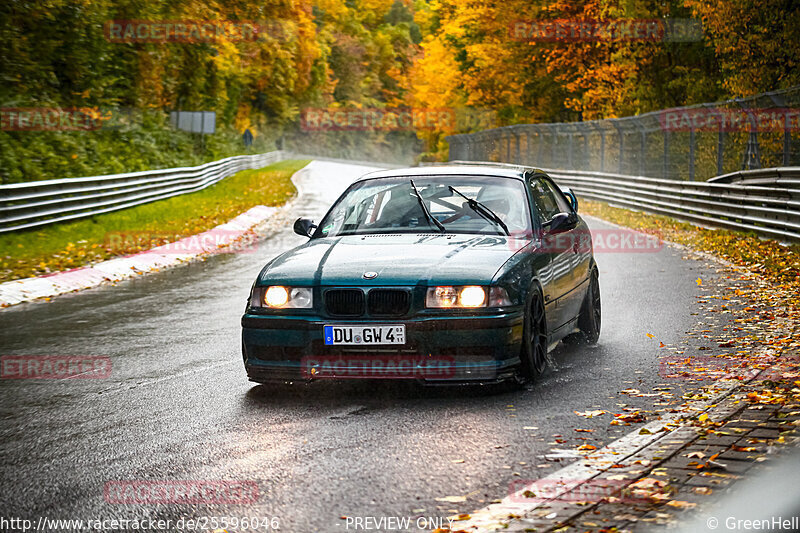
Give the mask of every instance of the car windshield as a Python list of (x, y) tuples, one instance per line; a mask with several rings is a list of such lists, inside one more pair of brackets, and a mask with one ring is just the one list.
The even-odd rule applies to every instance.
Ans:
[[(355, 183), (334, 206), (320, 224), (319, 235), (332, 236), (384, 233), (401, 233), (438, 232), (476, 234), (506, 235), (506, 226), (511, 237), (529, 235), (531, 230), (529, 209), (523, 182), (511, 178), (474, 176), (416, 176), (373, 179)], [(504, 224), (500, 224), (479, 207), (475, 209), (465, 197), (478, 202), (497, 216)], [(424, 207), (415, 193), (415, 185)]]

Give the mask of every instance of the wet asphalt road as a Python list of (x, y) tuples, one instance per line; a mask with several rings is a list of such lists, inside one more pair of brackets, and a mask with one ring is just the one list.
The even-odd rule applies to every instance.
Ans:
[[(239, 321), (251, 284), (264, 261), (303, 241), (286, 225), (263, 241), (254, 253), (229, 254), (119, 284), (0, 311), (1, 355), (97, 355), (110, 357), (114, 366), (110, 378), (90, 380), (0, 380), (0, 517), (86, 519), (105, 518), (233, 516), (279, 517), (282, 532), (348, 531), (344, 516), (442, 517), (472, 510), (507, 494), (510, 482), (544, 476), (566, 463), (548, 462), (542, 457), (554, 448), (567, 449), (585, 442), (601, 445), (635, 428), (608, 426), (608, 418), (585, 420), (572, 411), (596, 408), (619, 412), (621, 402), (650, 409), (652, 398), (620, 397), (619, 391), (628, 387), (647, 388), (663, 381), (658, 375), (658, 341), (678, 344), (693, 324), (698, 277), (713, 277), (707, 267), (666, 246), (657, 253), (597, 253), (603, 301), (603, 331), (597, 347), (559, 347), (552, 355), (554, 369), (528, 390), (422, 389), (406, 384), (316, 383), (310, 386), (259, 386), (247, 381), (241, 362)], [(258, 502), (244, 505), (129, 505), (105, 503), (102, 490), (109, 480), (240, 480), (258, 483)], [(303, 192), (286, 220), (309, 214), (317, 219), (345, 186), (368, 168), (317, 162), (303, 170), (299, 179)], [(465, 496), (465, 502), (447, 503), (435, 498)], [(576, 427), (595, 429), (594, 433), (574, 433)], [(592, 228), (608, 227), (590, 220)]]

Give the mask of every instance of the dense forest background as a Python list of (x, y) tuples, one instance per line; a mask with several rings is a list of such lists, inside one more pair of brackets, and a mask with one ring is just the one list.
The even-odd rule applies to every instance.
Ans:
[[(739, 97), (800, 84), (800, 3), (790, 0), (407, 0), (227, 0), (149, 0), (5, 0), (0, 7), (0, 108), (79, 108), (114, 114), (113, 126), (91, 131), (0, 131), (0, 178), (3, 183), (140, 170), (197, 163), (239, 153), (271, 150), (279, 146), (364, 158), (379, 157), (401, 160), (442, 157), (451, 128), (401, 132), (394, 131), (310, 133), (298, 126), (303, 108), (374, 108), (399, 107), (490, 110), (497, 125), (533, 122), (553, 122), (625, 116), (663, 108)], [(511, 38), (510, 28), (515, 20), (600, 19), (700, 19), (704, 38), (690, 42), (637, 41), (525, 42)], [(252, 40), (218, 38), (196, 42), (121, 42), (109, 39), (105, 27), (112, 20), (165, 21), (256, 21), (271, 28)], [(205, 138), (170, 127), (169, 110), (215, 110), (218, 132)], [(246, 128), (255, 134), (254, 145), (246, 150), (240, 136)], [(461, 129), (481, 127), (467, 121)]]

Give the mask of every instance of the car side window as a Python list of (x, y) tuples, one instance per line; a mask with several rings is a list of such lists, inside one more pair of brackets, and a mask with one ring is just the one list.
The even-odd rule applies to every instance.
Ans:
[[(532, 177), (529, 182), (531, 193), (542, 223), (546, 223), (550, 220), (557, 214), (564, 211), (557, 201), (558, 197), (551, 188), (549, 184), (543, 179), (539, 177)], [(569, 208), (565, 210), (569, 213)]]
[(565, 196), (557, 187), (553, 182), (548, 179), (541, 178), (545, 184), (552, 193), (559, 208), (559, 212), (572, 213), (573, 211), (572, 206), (565, 197)]

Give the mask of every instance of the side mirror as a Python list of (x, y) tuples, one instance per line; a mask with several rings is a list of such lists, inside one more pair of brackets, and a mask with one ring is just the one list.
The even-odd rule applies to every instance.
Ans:
[(577, 224), (577, 217), (575, 214), (562, 212), (554, 216), (545, 226), (548, 232), (552, 234), (568, 231), (574, 228)]
[(317, 227), (312, 220), (304, 218), (298, 218), (293, 225), (293, 229), (296, 234), (306, 237), (310, 237), (313, 232), (313, 230)]

